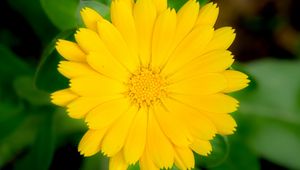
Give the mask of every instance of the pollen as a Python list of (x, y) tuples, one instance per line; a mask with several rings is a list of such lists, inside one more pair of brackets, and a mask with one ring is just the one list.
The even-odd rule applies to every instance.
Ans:
[(149, 107), (150, 106), (156, 103), (162, 98), (166, 96), (166, 82), (164, 78), (160, 75), (159, 71), (150, 69), (148, 68), (141, 68), (137, 73), (132, 75), (129, 79), (128, 84), (128, 92), (127, 94), (130, 98), (132, 102), (140, 107), (145, 106)]

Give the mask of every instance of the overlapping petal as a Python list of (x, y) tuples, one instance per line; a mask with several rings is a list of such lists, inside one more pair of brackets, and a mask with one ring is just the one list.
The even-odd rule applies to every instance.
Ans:
[(79, 46), (79, 45), (73, 42), (68, 41), (59, 39), (56, 44), (56, 48), (60, 55), (64, 57), (66, 59), (72, 61), (81, 61), (81, 62), (85, 61), (85, 54)]
[(84, 8), (80, 11), (80, 12), (82, 19), (86, 27), (92, 30), (96, 31), (97, 29), (97, 22), (102, 20), (103, 19), (101, 15), (99, 13), (92, 9), (87, 7), (86, 7)]
[(177, 21), (176, 34), (173, 45), (175, 47), (183, 40), (188, 33), (192, 30), (195, 25), (196, 21), (198, 17), (199, 9), (199, 3), (195, 0), (189, 0), (188, 2), (181, 7), (177, 14)]
[(98, 73), (89, 66), (88, 64), (79, 62), (61, 61), (58, 66), (58, 70), (61, 74), (70, 79), (78, 77), (87, 76), (96, 76), (100, 74)]
[(111, 96), (123, 93), (126, 91), (124, 84), (112, 79), (101, 75), (96, 75), (98, 76), (91, 76), (81, 77), (75, 78), (70, 80), (70, 86), (71, 90), (81, 96), (88, 96), (92, 97), (103, 96)]
[(87, 62), (90, 66), (91, 67), (101, 74), (114, 79), (122, 82), (128, 78), (129, 74), (128, 70), (121, 64), (111, 55), (109, 51), (106, 50), (106, 48), (102, 48), (104, 49), (100, 52), (90, 52), (87, 56)]
[(137, 55), (138, 51), (138, 41), (136, 28), (134, 18), (133, 19), (132, 5), (129, 5), (127, 1), (121, 0), (113, 0), (111, 6), (111, 18), (112, 22), (114, 25), (122, 35), (130, 50), (136, 55)]
[(228, 93), (240, 90), (248, 86), (249, 82), (250, 82), (247, 75), (241, 72), (232, 70), (227, 70), (222, 73), (225, 77), (227, 80), (227, 88), (223, 91), (227, 93)]
[(197, 95), (189, 94), (191, 95), (177, 94), (178, 95), (174, 94), (172, 96), (177, 99), (184, 103), (188, 104), (200, 110), (209, 112), (218, 113), (228, 113), (236, 111), (236, 110), (238, 106), (238, 101), (232, 97), (221, 93), (214, 93), (216, 94), (204, 95)]
[(184, 65), (183, 66), (172, 73), (167, 75), (168, 79), (170, 79), (170, 81), (177, 81), (190, 77), (196, 76), (200, 74), (207, 73), (220, 73), (229, 68), (232, 64), (234, 60), (232, 55), (231, 52), (223, 50), (215, 50), (200, 56), (196, 58), (190, 62)]
[(107, 127), (112, 125), (118, 118), (128, 111), (129, 107), (129, 105), (128, 100), (124, 98), (119, 98), (121, 99), (115, 99), (101, 104), (96, 107), (88, 113), (85, 120), (90, 129), (98, 129), (107, 128)]
[(65, 106), (77, 98), (78, 98), (78, 95), (76, 94), (68, 88), (69, 89), (65, 89), (57, 91), (51, 94), (51, 102), (57, 105), (61, 106)]
[(81, 154), (85, 156), (89, 156), (93, 155), (99, 151), (100, 151), (101, 147), (101, 142), (107, 130), (108, 129), (102, 129), (98, 130), (88, 130), (83, 137), (80, 142), (79, 145), (78, 149)]
[(119, 152), (119, 153), (115, 155), (112, 157), (111, 158), (109, 162), (109, 169), (114, 170), (127, 170), (128, 166), (129, 165), (125, 162), (124, 157), (122, 153), (123, 152)]
[[(141, 158), (143, 153), (144, 153), (146, 142), (147, 135), (148, 115), (148, 111), (145, 109), (140, 109), (136, 115), (131, 125), (127, 139), (124, 146), (124, 156), (127, 163), (132, 164), (136, 162)], [(145, 159), (149, 159), (148, 157)]]
[(130, 130), (130, 126), (132, 123), (134, 119), (137, 112), (137, 108), (135, 107), (130, 107), (128, 110), (123, 113), (120, 117), (110, 128), (104, 138), (102, 144), (102, 151), (105, 155), (110, 156), (112, 156), (118, 153), (123, 147), (127, 138), (129, 130)]
[(193, 152), (187, 147), (175, 147), (175, 164), (178, 168), (183, 169), (192, 169), (194, 166), (195, 162)]
[(225, 78), (222, 74), (216, 73), (204, 73), (206, 74), (201, 74), (176, 82), (174, 82), (168, 86), (168, 89), (173, 93), (185, 94), (194, 95), (205, 95), (212, 94), (220, 92), (226, 88), (227, 86), (227, 82)]
[(201, 8), (201, 10), (199, 12), (198, 18), (196, 22), (196, 24), (201, 25), (209, 25), (213, 26), (215, 23), (217, 19), (219, 13), (219, 9), (216, 4), (210, 3), (208, 3), (208, 4)]
[[(190, 145), (189, 144), (189, 142), (190, 134), (185, 124), (181, 121), (181, 117), (177, 111), (172, 109), (172, 105), (168, 101), (164, 101), (163, 105), (160, 105), (156, 106), (150, 114), (154, 114), (162, 130), (173, 144), (181, 147)], [(178, 129), (175, 132), (174, 129)]]
[[(130, 50), (127, 44), (121, 34), (119, 30), (112, 24), (106, 20), (102, 20), (102, 21), (97, 23), (98, 33), (101, 38), (112, 55), (129, 70), (132, 72), (134, 72), (139, 64), (138, 56)], [(116, 51), (116, 47), (118, 48)]]
[(148, 117), (147, 145), (146, 146), (148, 149), (149, 154), (154, 163), (157, 167), (164, 168), (171, 168), (174, 162), (174, 149), (171, 142), (163, 132), (158, 122), (153, 114), (149, 114)]
[(175, 49), (170, 56), (168, 60), (163, 69), (164, 74), (165, 73), (171, 73), (175, 71), (183, 65), (191, 61), (202, 54), (202, 50), (206, 47), (213, 37), (214, 31), (212, 27), (210, 26), (201, 26), (203, 25), (193, 28), (193, 29), (181, 42)]
[(209, 141), (203, 140), (194, 140), (192, 144), (190, 146), (191, 149), (200, 155), (206, 156), (212, 151), (212, 147)]
[(156, 20), (153, 31), (152, 40), (152, 50), (151, 65), (154, 67), (158, 67), (164, 62), (165, 62), (169, 54), (172, 43), (173, 43), (176, 29), (176, 24), (177, 20), (176, 13), (174, 9), (167, 9), (161, 13)]
[(110, 96), (106, 96), (88, 97), (80, 97), (74, 100), (67, 105), (67, 110), (68, 114), (70, 117), (78, 119), (83, 118), (87, 115), (87, 113), (93, 109), (97, 106), (105, 102), (122, 97), (121, 95), (114, 95)]
[(153, 29), (157, 14), (156, 6), (152, 0), (137, 0), (135, 4), (134, 3), (133, 14), (134, 18), (137, 32), (138, 36), (138, 47), (139, 51), (138, 54), (141, 61), (143, 65), (147, 66), (150, 60), (151, 54), (151, 47), (152, 35)]

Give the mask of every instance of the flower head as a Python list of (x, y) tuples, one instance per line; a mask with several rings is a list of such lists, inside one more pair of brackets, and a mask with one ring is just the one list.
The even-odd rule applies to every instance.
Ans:
[(138, 0), (134, 2), (130, 0), (113, 0), (111, 6), (111, 22), (104, 19), (96, 12), (89, 8), (84, 8), (80, 13), (87, 28), (80, 28), (75, 35), (76, 43), (64, 40), (58, 40), (56, 49), (66, 60), (60, 62), (58, 69), (64, 76), (70, 79), (70, 87), (56, 92), (52, 94), (52, 102), (61, 106), (66, 106), (69, 116), (73, 118), (84, 118), (89, 128), (88, 132), (84, 135), (79, 145), (79, 151), (86, 156), (90, 156), (100, 151), (110, 158), (110, 169), (125, 169), (131, 164), (139, 162), (141, 169), (148, 170), (172, 167), (174, 163), (179, 169), (190, 169), (194, 167), (194, 160), (193, 151), (201, 155), (208, 155), (212, 149), (209, 141), (217, 134), (227, 135), (233, 133), (236, 127), (236, 123), (229, 113), (234, 112), (238, 105), (238, 101), (226, 94), (246, 87), (249, 82), (246, 75), (240, 72), (229, 69), (234, 60), (232, 54), (227, 50), (235, 38), (234, 30), (228, 26), (214, 30), (214, 26), (218, 13), (218, 9), (215, 4), (210, 3), (200, 8), (199, 3), (194, 0), (189, 0), (178, 12), (167, 7), (167, 0)]

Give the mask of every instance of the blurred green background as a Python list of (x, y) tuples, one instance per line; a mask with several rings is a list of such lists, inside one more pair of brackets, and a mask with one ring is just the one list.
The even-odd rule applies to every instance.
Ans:
[[(55, 70), (60, 57), (54, 49), (54, 43), (57, 38), (72, 39), (72, 35), (76, 29), (82, 25), (79, 16), (80, 7), (87, 6), (97, 9), (104, 17), (109, 18), (109, 0), (82, 1), (76, 0), (0, 0), (0, 169), (8, 170), (13, 169), (37, 170), (56, 169), (79, 169), (84, 170), (107, 169), (107, 159), (99, 154), (89, 158), (83, 158), (77, 151), (77, 145), (86, 128), (82, 121), (69, 118), (63, 109), (53, 106), (49, 100), (49, 93), (67, 86), (67, 81)], [(300, 169), (300, 31), (299, 0), (219, 0), (220, 14), (216, 27), (227, 26), (233, 26), (237, 33), (237, 38), (231, 48), (237, 61), (233, 68), (243, 71), (250, 75), (251, 84), (245, 91), (232, 94), (240, 100), (240, 110), (233, 114), (238, 124), (237, 132), (233, 135), (228, 137), (219, 136), (213, 140), (213, 151), (210, 157), (196, 156), (196, 169), (225, 170), (294, 169)], [(169, 4), (177, 9), (187, 0), (169, 0)], [(131, 170), (138, 169), (138, 165), (130, 167)], [(205, 4), (207, 0), (200, 0), (201, 5)]]

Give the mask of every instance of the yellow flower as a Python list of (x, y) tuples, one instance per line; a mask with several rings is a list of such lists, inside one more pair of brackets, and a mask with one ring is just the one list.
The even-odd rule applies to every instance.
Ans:
[(208, 155), (212, 149), (209, 141), (217, 134), (226, 135), (231, 134), (235, 131), (236, 123), (229, 113), (236, 111), (239, 102), (226, 94), (246, 87), (249, 82), (246, 75), (240, 72), (229, 69), (234, 60), (232, 54), (227, 50), (235, 38), (234, 30), (228, 26), (215, 30), (214, 26), (218, 13), (217, 5), (211, 3), (200, 8), (199, 3), (194, 0), (189, 0), (178, 12), (167, 7), (167, 0), (113, 0), (111, 6), (111, 22), (104, 19), (96, 12), (89, 8), (85, 8), (81, 11), (81, 15), (87, 28), (80, 28), (75, 35), (76, 43), (64, 40), (58, 40), (56, 50), (67, 60), (60, 62), (58, 69), (64, 76), (70, 79), (70, 87), (56, 92), (52, 94), (52, 102), (58, 105), (67, 107), (68, 115), (73, 118), (84, 118), (89, 128), (88, 132), (84, 135), (79, 145), (79, 151), (86, 156), (90, 156), (100, 151), (110, 158), (110, 170), (124, 170), (131, 164), (138, 162), (142, 170), (153, 170), (172, 167), (174, 163), (179, 169), (190, 169), (194, 167), (194, 160), (193, 151), (201, 155)]

